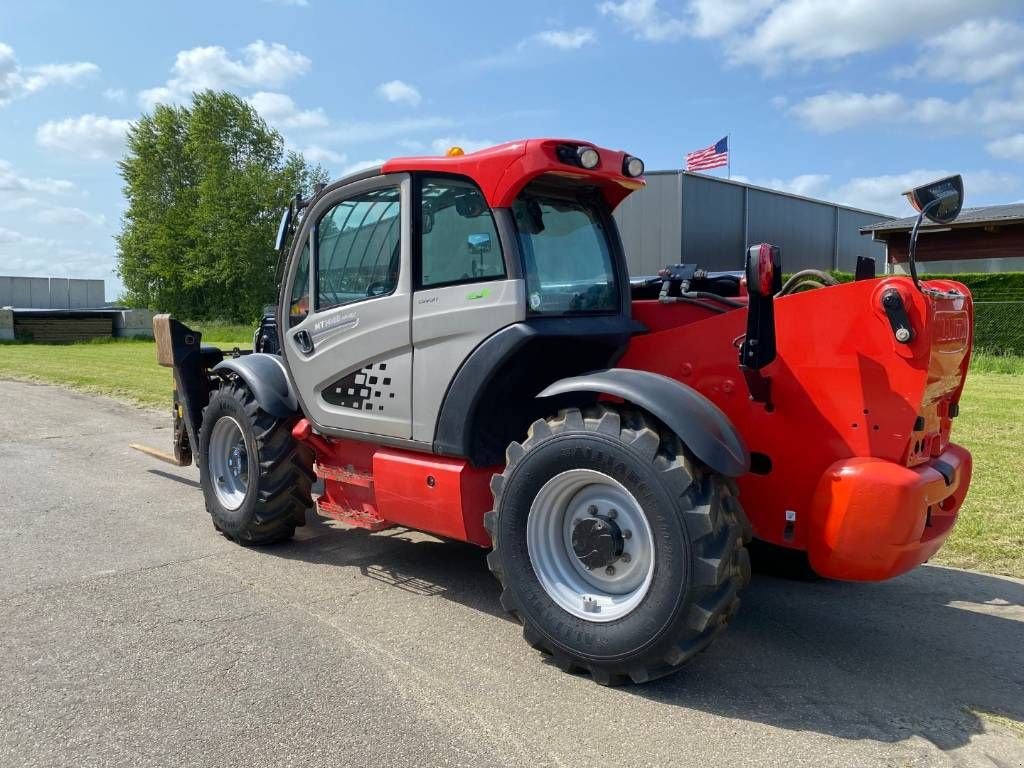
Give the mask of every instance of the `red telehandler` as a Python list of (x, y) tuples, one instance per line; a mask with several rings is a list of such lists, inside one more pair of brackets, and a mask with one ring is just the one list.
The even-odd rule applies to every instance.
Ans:
[[(258, 545), (289, 538), (314, 504), (319, 513), (374, 532), (399, 525), (491, 549), (488, 565), (502, 585), (501, 604), (523, 624), (525, 639), (567, 670), (586, 669), (598, 683), (642, 682), (670, 673), (707, 646), (733, 618), (751, 571), (746, 545), (753, 539), (806, 554), (811, 569), (825, 578), (872, 581), (894, 577), (929, 559), (947, 538), (968, 489), (972, 457), (950, 439), (971, 351), (973, 311), (969, 291), (957, 282), (918, 279), (911, 256), (911, 276), (874, 276), (873, 263), (862, 260), (856, 281), (837, 285), (826, 273), (799, 273), (783, 284), (779, 249), (765, 243), (749, 248), (742, 271), (716, 273), (677, 264), (652, 277), (630, 280), (612, 211), (625, 197), (645, 185), (640, 159), (579, 141), (533, 138), (466, 154), (394, 159), (293, 200), (279, 227), (280, 292), (272, 328), (257, 332), (257, 351), (228, 353), (202, 344), (199, 334), (164, 314), (154, 320), (159, 362), (174, 369), (175, 462), (198, 464), (206, 506), (218, 531), (241, 544)], [(907, 194), (923, 216), (946, 223), (960, 211), (963, 182), (953, 176)], [(314, 477), (323, 480), (323, 493), (312, 499)]]

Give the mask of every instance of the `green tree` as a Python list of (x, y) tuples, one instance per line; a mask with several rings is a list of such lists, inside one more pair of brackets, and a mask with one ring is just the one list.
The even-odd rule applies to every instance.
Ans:
[(145, 114), (129, 129), (127, 154), (119, 163), (128, 205), (118, 242), (118, 273), (124, 282), (127, 301), (134, 306), (143, 306), (193, 319), (221, 318), (245, 322), (258, 318), (264, 305), (274, 300), (276, 255), (273, 245), (279, 216), (296, 192), (307, 193), (315, 183), (326, 181), (326, 173), (320, 166), (309, 166), (299, 153), (285, 152), (282, 136), (268, 126), (250, 105), (232, 93), (207, 91), (194, 94), (190, 106), (157, 105), (151, 114)]

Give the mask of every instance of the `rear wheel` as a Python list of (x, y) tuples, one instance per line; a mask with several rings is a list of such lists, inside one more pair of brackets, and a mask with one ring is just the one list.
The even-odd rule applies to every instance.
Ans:
[(584, 669), (599, 683), (642, 682), (671, 673), (707, 646), (724, 628), (738, 607), (737, 592), (749, 580), (749, 561), (745, 550), (746, 524), (732, 484), (692, 458), (677, 437), (644, 414), (600, 406), (584, 412), (571, 408), (552, 418), (534, 423), (525, 442), (508, 446), (506, 470), (492, 480), (496, 508), (484, 518), (494, 546), (487, 562), (503, 586), (502, 604), (524, 624), (524, 637), (566, 670)]
[(291, 537), (296, 526), (304, 524), (306, 509), (311, 505), (312, 455), (308, 447), (296, 441), (291, 434), (294, 419), (277, 419), (260, 408), (248, 388), (232, 380), (214, 394), (204, 412), (200, 440), (200, 476), (207, 509), (216, 528), (229, 538), (244, 544), (265, 544)]

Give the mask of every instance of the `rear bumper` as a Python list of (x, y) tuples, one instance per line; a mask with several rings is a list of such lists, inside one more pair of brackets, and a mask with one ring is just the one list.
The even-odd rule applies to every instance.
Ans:
[(940, 547), (952, 528), (969, 486), (972, 464), (970, 452), (951, 443), (940, 456), (916, 467), (908, 467), (876, 458), (860, 457), (835, 462), (823, 475), (814, 494), (809, 532), (808, 550), (811, 566), (820, 575), (831, 578), (864, 581), (882, 580), (904, 573), (929, 559)]

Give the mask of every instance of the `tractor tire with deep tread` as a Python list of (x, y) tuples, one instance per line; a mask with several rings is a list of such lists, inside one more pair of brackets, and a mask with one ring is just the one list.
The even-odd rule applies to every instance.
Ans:
[[(311, 488), (314, 477), (312, 452), (309, 447), (295, 440), (290, 432), (297, 418), (277, 419), (261, 409), (249, 389), (241, 381), (229, 380), (212, 395), (204, 411), (200, 437), (199, 463), (201, 484), (207, 508), (215, 528), (228, 538), (244, 545), (268, 544), (290, 538), (298, 525), (305, 525), (306, 510), (312, 505)], [(226, 504), (215, 488), (218, 479), (213, 477), (210, 458), (211, 438), (218, 422), (223, 419), (234, 421), (244, 441), (245, 469), (244, 495), (238, 504)]]
[[(502, 586), (501, 603), (522, 625), (527, 643), (549, 655), (563, 671), (587, 671), (599, 684), (641, 683), (670, 674), (707, 647), (725, 628), (739, 607), (738, 593), (750, 580), (750, 562), (745, 545), (750, 539), (751, 529), (738, 500), (736, 484), (696, 461), (676, 435), (645, 413), (601, 405), (586, 410), (568, 409), (532, 425), (525, 441), (508, 446), (506, 468), (491, 479), (494, 507), (483, 520), (494, 545), (487, 564)], [(623, 617), (601, 622), (580, 618), (559, 606), (545, 590), (531, 560), (526, 531), (531, 508), (540, 488), (557, 475), (581, 469), (604, 473), (634, 497), (654, 534), (653, 576), (641, 602)]]

